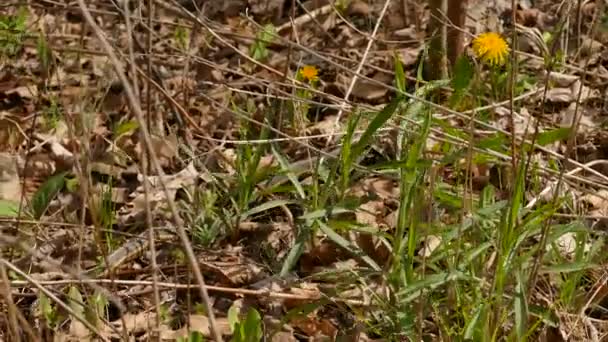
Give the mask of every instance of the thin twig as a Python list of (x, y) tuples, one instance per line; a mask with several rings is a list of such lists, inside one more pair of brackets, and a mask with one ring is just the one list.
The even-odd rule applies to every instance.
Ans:
[[(378, 18), (375, 26), (371, 35), (368, 40), (368, 43), (364, 51), (362, 58), (357, 67), (345, 94), (343, 100), (340, 105), (340, 109), (336, 115), (334, 126), (331, 133), (333, 133), (338, 127), (339, 129), (340, 120), (345, 109), (344, 107), (350, 96), (358, 79), (358, 75), (360, 74), (364, 64), (366, 64), (367, 56), (375, 40), (376, 35), (385, 15), (391, 1), (390, 0), (386, 0)], [(327, 144), (328, 146), (331, 142), (331, 139), (328, 139)]]
[(187, 234), (184, 228), (179, 221), (177, 209), (173, 199), (168, 190), (164, 181), (165, 174), (155, 153), (149, 132), (145, 124), (145, 117), (141, 108), (136, 98), (131, 85), (126, 78), (122, 64), (115, 55), (113, 49), (107, 41), (104, 34), (95, 22), (83, 0), (78, 0), (78, 3), (85, 18), (97, 36), (108, 56), (123, 86), (130, 105), (135, 115), (140, 127), (144, 141), (154, 168), (159, 177), (161, 186), (166, 197), (178, 235), (181, 240), (187, 256), (191, 264), (194, 275), (199, 285), (202, 300), (206, 308), (209, 321), (209, 326), (211, 333), (217, 342), (221, 342), (222, 338), (218, 330), (212, 306), (207, 291), (205, 282)]
[(60, 299), (53, 293), (47, 289), (37, 281), (21, 270), (10, 262), (4, 259), (0, 259), (0, 262), (17, 274), (25, 279), (45, 294), (48, 298), (52, 300), (64, 310), (70, 314), (71, 318), (79, 321), (85, 325), (89, 330), (97, 335), (101, 340), (110, 342), (106, 337), (101, 334), (99, 330), (81, 315), (77, 314), (72, 308)]

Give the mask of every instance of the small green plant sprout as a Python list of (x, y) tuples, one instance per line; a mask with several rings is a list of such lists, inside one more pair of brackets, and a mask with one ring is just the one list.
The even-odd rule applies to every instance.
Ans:
[(190, 33), (188, 29), (180, 26), (177, 26), (174, 32), (174, 40), (177, 47), (178, 48), (182, 50), (187, 51), (189, 47), (189, 41)]
[(261, 316), (254, 308), (250, 308), (244, 320), (241, 320), (238, 315), (238, 308), (234, 305), (228, 310), (228, 319), (233, 336), (230, 341), (233, 342), (257, 342), (261, 341), (263, 337), (262, 322)]
[(204, 341), (204, 337), (202, 333), (198, 331), (191, 331), (187, 337), (181, 337), (177, 338), (177, 341), (180, 342), (202, 342)]
[(271, 24), (266, 24), (263, 28), (257, 35), (255, 41), (250, 49), (250, 56), (254, 59), (258, 61), (263, 61), (268, 57), (269, 53), (268, 48), (267, 50), (268, 45), (272, 43), (276, 34), (276, 28)]
[(47, 129), (53, 129), (57, 128), (58, 124), (64, 117), (63, 109), (62, 108), (55, 97), (52, 97), (48, 106), (44, 109), (42, 113), (43, 113), (44, 123)]
[(50, 329), (55, 329), (60, 322), (61, 318), (56, 308), (50, 300), (42, 291), (39, 295), (38, 308), (41, 315), (46, 325)]
[(28, 14), (26, 7), (22, 7), (16, 15), (0, 15), (0, 55), (2, 59), (15, 56), (20, 51), (24, 37), (26, 33), (26, 22)]

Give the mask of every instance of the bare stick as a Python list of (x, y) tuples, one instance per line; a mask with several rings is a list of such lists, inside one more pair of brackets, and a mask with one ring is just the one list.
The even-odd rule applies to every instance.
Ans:
[[(353, 89), (357, 81), (362, 68), (365, 63), (370, 50), (375, 40), (376, 35), (383, 18), (386, 12), (391, 1), (390, 0), (386, 0), (380, 14), (375, 26), (362, 57), (349, 86), (343, 100), (340, 105), (340, 108), (337, 114), (334, 126), (331, 133), (332, 133), (339, 127), (339, 123), (347, 102)], [(331, 142), (331, 138), (326, 142), (328, 146)]]

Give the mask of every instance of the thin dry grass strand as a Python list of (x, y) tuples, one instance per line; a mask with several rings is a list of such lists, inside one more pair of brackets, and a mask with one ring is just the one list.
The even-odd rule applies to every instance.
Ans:
[(145, 124), (145, 118), (130, 84), (126, 78), (123, 66), (114, 53), (104, 34), (95, 22), (83, 0), (78, 0), (78, 3), (85, 18), (97, 36), (108, 56), (123, 86), (130, 105), (135, 115), (140, 127), (146, 148), (150, 152), (149, 155), (153, 166), (160, 179), (160, 183), (168, 202), (178, 235), (180, 238), (191, 265), (201, 293), (201, 297), (206, 308), (209, 321), (209, 325), (211, 333), (217, 342), (221, 342), (222, 338), (218, 331), (212, 306), (206, 289), (206, 285), (195, 255), (184, 227), (179, 223), (177, 209), (175, 204), (169, 193), (164, 180), (165, 175), (155, 154), (150, 135)]
[(21, 270), (13, 264), (5, 259), (0, 258), (0, 262), (4, 264), (8, 268), (22, 277), (37, 288), (58, 305), (64, 310), (70, 314), (72, 318), (77, 320), (84, 324), (87, 328), (101, 339), (102, 341), (111, 341), (104, 336), (103, 336), (100, 331), (83, 317), (74, 312), (72, 308), (64, 302), (53, 293), (47, 289), (37, 281)]
[[(381, 11), (371, 35), (368, 39), (368, 43), (365, 49), (362, 57), (356, 69), (342, 101), (340, 107), (336, 116), (335, 122), (331, 132), (332, 133), (338, 128), (342, 116), (345, 109), (345, 104), (348, 100), (358, 79), (358, 75), (360, 74), (364, 64), (366, 63), (367, 57), (372, 46), (375, 40), (376, 35), (385, 15), (391, 0), (386, 0)], [(331, 137), (327, 142), (328, 147), (331, 142)]]

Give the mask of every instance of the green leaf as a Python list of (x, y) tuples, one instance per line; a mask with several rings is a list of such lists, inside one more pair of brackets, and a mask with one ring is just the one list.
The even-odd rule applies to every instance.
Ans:
[(331, 214), (333, 215), (338, 214), (350, 213), (354, 210), (347, 208), (335, 207), (331, 207), (333, 208), (329, 208), (321, 209), (306, 213), (297, 218), (300, 220), (310, 220), (314, 219), (323, 218)]
[(452, 86), (456, 92), (462, 92), (466, 90), (469, 86), (474, 76), (475, 69), (473, 65), (467, 56), (464, 55), (459, 57), (454, 67), (454, 74), (452, 80)]
[(396, 51), (394, 55), (395, 73), (395, 85), (398, 90), (402, 93), (405, 93), (406, 89), (406, 79), (404, 70), (403, 65), (399, 56), (397, 52)]
[(38, 37), (37, 44), (37, 52), (41, 68), (47, 75), (51, 68), (52, 57), (52, 53), (45, 35), (41, 32)]
[(567, 139), (569, 136), (571, 131), (570, 127), (564, 127), (540, 133), (538, 136), (537, 144), (541, 146), (545, 146), (549, 144)]
[(356, 246), (338, 234), (332, 229), (324, 223), (320, 221), (317, 221), (319, 225), (320, 230), (327, 235), (327, 237), (339, 246), (343, 248), (355, 256), (359, 257), (371, 268), (376, 271), (380, 271), (381, 267), (372, 259)]
[(32, 210), (33, 212), (33, 216), (37, 219), (41, 218), (45, 212), (49, 204), (59, 191), (64, 187), (65, 183), (65, 176), (68, 172), (63, 172), (49, 178), (36, 192), (33, 196), (31, 203)]
[(139, 126), (138, 122), (133, 120), (128, 120), (130, 121), (123, 122), (118, 125), (114, 130), (114, 133), (115, 139), (125, 134), (131, 133), (135, 131)]
[(258, 342), (262, 340), (263, 334), (261, 327), (261, 317), (259, 313), (254, 308), (250, 308), (248, 312), (245, 320), (243, 324), (245, 341), (248, 342)]
[(0, 199), (0, 216), (9, 217), (15, 217), (18, 215), (19, 207), (19, 202), (18, 202), (7, 200), (2, 199), (1, 201)]
[(410, 296), (405, 300), (408, 301), (412, 300), (420, 295), (420, 291), (424, 289), (433, 289), (445, 284), (459, 280), (472, 280), (462, 273), (456, 271), (450, 273), (446, 272), (428, 275), (424, 276), (424, 279), (417, 280), (411, 283), (401, 291), (397, 294), (400, 296)]
[(539, 274), (567, 273), (580, 271), (588, 269), (591, 269), (599, 267), (598, 265), (591, 263), (587, 261), (582, 261), (580, 262), (575, 262), (553, 265), (549, 266), (545, 266), (540, 270)]
[(253, 208), (252, 208), (246, 212), (241, 215), (241, 219), (245, 219), (251, 216), (268, 210), (274, 208), (295, 203), (294, 201), (286, 200), (271, 200)]
[(66, 184), (65, 184), (67, 191), (71, 192), (73, 193), (78, 192), (79, 188), (80, 187), (78, 178), (74, 177), (72, 178), (66, 178)]
[(276, 34), (276, 28), (272, 24), (268, 24), (256, 35), (256, 41), (252, 45), (250, 49), (250, 54), (252, 58), (259, 61), (267, 58), (269, 53), (268, 54), (267, 46), (273, 41)]
[(308, 237), (308, 229), (306, 228), (300, 231), (294, 244), (289, 253), (283, 262), (283, 264), (280, 272), (280, 276), (282, 277), (286, 276), (289, 272), (295, 265), (303, 252), (305, 247), (305, 243)]
[(515, 322), (517, 339), (519, 341), (525, 341), (528, 317), (528, 311), (526, 289), (526, 284), (524, 284), (521, 274), (518, 274), (515, 292), (514, 303)]
[(286, 174), (291, 183), (293, 184), (298, 194), (301, 199), (306, 199), (306, 195), (302, 186), (295, 174), (290, 169), (290, 165), (282, 154), (281, 154), (274, 144), (271, 148), (273, 153), (273, 154), (277, 159), (281, 167)]
[(403, 99), (401, 96), (397, 96), (377, 114), (374, 118), (370, 123), (358, 142), (352, 146), (351, 156), (356, 158), (362, 154), (366, 147), (370, 145), (373, 137), (377, 130), (381, 128), (391, 117), (401, 103)]
[(84, 301), (82, 295), (76, 286), (70, 286), (68, 293), (68, 301), (69, 305), (74, 312), (80, 317), (84, 319), (85, 306)]
[(235, 333), (238, 324), (239, 324), (238, 310), (233, 304), (229, 309), (227, 315), (228, 322), (230, 327), (230, 332)]
[(486, 303), (480, 305), (476, 310), (472, 318), (467, 323), (465, 328), (464, 339), (467, 340), (473, 340), (475, 336), (479, 336), (481, 329), (480, 327), (484, 325), (485, 322), (481, 318), (485, 316)]

